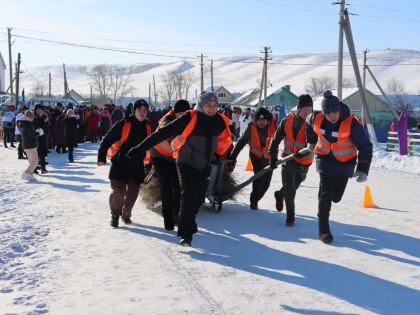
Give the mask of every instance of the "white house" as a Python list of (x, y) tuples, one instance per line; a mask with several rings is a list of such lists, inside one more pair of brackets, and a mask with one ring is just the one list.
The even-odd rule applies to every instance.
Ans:
[(5, 84), (5, 75), (6, 65), (2, 56), (1, 51), (0, 53), (0, 90), (1, 92), (5, 92), (6, 89)]

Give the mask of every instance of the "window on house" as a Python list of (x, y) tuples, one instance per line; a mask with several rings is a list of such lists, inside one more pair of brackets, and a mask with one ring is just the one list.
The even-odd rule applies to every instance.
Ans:
[(218, 93), (218, 97), (221, 98), (225, 98), (226, 96), (226, 94), (224, 93)]

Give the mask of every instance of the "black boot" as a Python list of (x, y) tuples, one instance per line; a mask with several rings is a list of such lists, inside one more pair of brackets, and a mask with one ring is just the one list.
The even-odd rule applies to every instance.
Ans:
[(122, 217), (123, 222), (126, 224), (132, 224), (132, 220), (128, 217)]
[(332, 242), (333, 241), (333, 237), (330, 231), (329, 225), (328, 218), (322, 218), (318, 220), (319, 228), (319, 240), (323, 241), (322, 242), (327, 244)]
[(112, 214), (112, 219), (111, 217), (110, 225), (115, 228), (118, 228), (119, 219), (119, 215), (115, 214)]
[(181, 239), (179, 243), (179, 245), (186, 247), (191, 247), (192, 237), (192, 236), (190, 237), (181, 237)]
[(258, 210), (258, 201), (252, 200), (251, 198), (250, 203), (250, 208), (253, 210)]

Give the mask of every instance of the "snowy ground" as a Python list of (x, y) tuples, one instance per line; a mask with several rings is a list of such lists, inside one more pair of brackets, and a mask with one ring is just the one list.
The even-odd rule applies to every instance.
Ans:
[[(25, 183), (20, 180), (20, 174), (28, 162), (16, 159), (16, 150), (1, 147), (0, 186), (0, 314), (308, 314), (420, 314), (420, 220), (419, 173), (388, 172), (383, 154), (376, 154), (375, 165), (370, 174), (368, 183), (379, 209), (358, 208), (363, 198), (364, 185), (351, 181), (341, 203), (333, 206), (331, 224), (335, 240), (330, 246), (317, 241), (317, 223), (316, 218), (318, 178), (313, 166), (296, 199), (297, 222), (294, 227), (285, 227), (285, 214), (274, 211), (273, 191), (281, 186), (280, 170), (276, 171), (271, 186), (257, 212), (248, 208), (249, 188), (237, 203), (227, 202), (219, 215), (203, 208), (198, 215), (199, 233), (194, 237), (192, 249), (178, 246), (175, 232), (165, 232), (161, 217), (138, 201), (134, 208), (133, 225), (113, 230), (109, 225), (108, 195), (110, 190), (107, 178), (108, 167), (96, 168), (96, 144), (83, 144), (75, 152), (76, 163), (68, 165), (65, 155), (52, 154), (48, 157), (50, 174), (42, 176), (38, 183)], [(243, 171), (247, 153), (242, 151), (236, 172), (241, 180), (252, 174)], [(419, 165), (420, 158), (411, 158), (411, 165)]]

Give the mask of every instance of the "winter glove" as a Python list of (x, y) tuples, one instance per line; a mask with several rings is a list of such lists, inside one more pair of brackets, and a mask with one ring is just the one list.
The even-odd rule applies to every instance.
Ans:
[(42, 128), (38, 128), (39, 129), (36, 129), (37, 134), (38, 132), (38, 136), (43, 136), (44, 134), (44, 132)]
[(316, 150), (315, 149), (316, 144), (314, 143), (308, 143), (306, 148), (312, 153)]
[(145, 153), (141, 150), (140, 150), (139, 146), (134, 146), (136, 147), (131, 148), (126, 155), (126, 158), (131, 159), (135, 159), (136, 157), (140, 157), (140, 156)]
[(368, 174), (367, 176), (367, 174), (361, 171), (356, 171), (354, 175), (354, 178), (355, 176), (357, 182), (365, 182), (367, 179)]
[(277, 168), (278, 167), (277, 164), (278, 160), (277, 157), (271, 157), (270, 160), (269, 164), (270, 168), (274, 169), (273, 170)]

